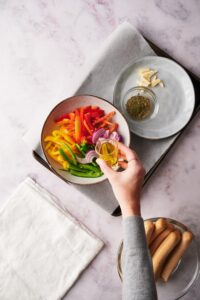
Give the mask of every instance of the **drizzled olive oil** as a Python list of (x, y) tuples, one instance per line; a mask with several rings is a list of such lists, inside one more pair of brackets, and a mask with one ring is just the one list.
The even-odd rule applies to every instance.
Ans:
[(117, 164), (118, 158), (118, 150), (117, 143), (112, 143), (109, 141), (105, 141), (103, 142), (102, 142), (99, 148), (99, 157), (105, 161), (109, 166), (113, 166)]

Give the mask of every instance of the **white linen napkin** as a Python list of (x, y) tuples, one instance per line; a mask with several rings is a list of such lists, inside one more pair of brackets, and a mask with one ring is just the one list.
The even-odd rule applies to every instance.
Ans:
[(103, 242), (96, 237), (82, 225), (77, 222), (69, 213), (56, 204), (57, 199), (31, 179), (27, 178), (24, 182), (23, 181), (0, 212), (0, 299), (5, 300), (54, 300), (61, 299), (82, 272), (100, 251), (103, 246)]

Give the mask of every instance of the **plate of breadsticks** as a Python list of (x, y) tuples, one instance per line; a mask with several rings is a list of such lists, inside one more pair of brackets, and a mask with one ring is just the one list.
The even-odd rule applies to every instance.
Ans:
[[(200, 268), (200, 263), (197, 242), (196, 242), (194, 233), (185, 225), (173, 219), (160, 217), (145, 220), (144, 225), (147, 243), (152, 260), (153, 271), (157, 289), (158, 299), (167, 300), (177, 300), (187, 293), (198, 277)], [(123, 254), (123, 242), (121, 242), (118, 252), (117, 261), (117, 267), (119, 276), (123, 281), (123, 263), (124, 259)]]

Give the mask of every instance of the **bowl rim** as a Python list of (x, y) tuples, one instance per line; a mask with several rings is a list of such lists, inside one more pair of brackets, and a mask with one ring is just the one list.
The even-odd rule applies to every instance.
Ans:
[[(148, 221), (149, 220), (154, 222), (155, 221), (161, 218), (165, 219), (165, 220), (170, 222), (179, 227), (183, 230), (185, 231), (188, 230), (193, 233), (193, 240), (195, 244), (196, 249), (197, 261), (197, 266), (195, 272), (195, 277), (194, 281), (189, 284), (188, 288), (186, 287), (178, 297), (173, 300), (177, 300), (181, 298), (188, 293), (188, 292), (191, 288), (196, 282), (199, 277), (200, 273), (200, 254), (195, 236), (193, 232), (184, 224), (181, 222), (171, 218), (165, 217), (152, 217), (154, 218), (150, 218), (144, 219), (144, 221)], [(122, 240), (119, 245), (117, 253), (116, 262), (117, 271), (121, 281), (123, 282), (122, 262), (123, 241), (124, 240)]]
[(71, 100), (76, 97), (86, 96), (87, 97), (94, 97), (99, 99), (109, 104), (117, 110), (117, 111), (125, 122), (128, 128), (128, 135), (127, 139), (128, 139), (127, 147), (129, 147), (131, 142), (131, 134), (130, 127), (126, 119), (123, 115), (114, 104), (103, 98), (95, 95), (89, 94), (78, 94), (70, 97), (66, 98), (55, 105), (48, 114), (42, 126), (42, 128), (40, 136), (40, 144), (44, 155), (47, 162), (49, 166), (53, 172), (55, 174), (66, 182), (69, 183), (82, 186), (85, 185), (91, 185), (100, 183), (108, 179), (106, 178), (102, 179), (102, 181), (96, 182), (86, 183), (82, 183), (72, 182), (69, 180), (68, 180), (63, 176), (57, 172), (57, 171), (51, 164), (49, 160), (45, 150), (43, 146), (43, 142), (44, 130), (49, 118), (53, 112), (57, 109), (57, 107), (66, 101)]

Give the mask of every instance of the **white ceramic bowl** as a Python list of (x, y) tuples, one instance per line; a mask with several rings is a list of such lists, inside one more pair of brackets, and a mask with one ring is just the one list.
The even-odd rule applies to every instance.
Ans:
[(119, 127), (118, 132), (122, 135), (124, 144), (129, 147), (130, 143), (130, 131), (127, 122), (123, 116), (112, 104), (105, 100), (101, 98), (95, 96), (89, 95), (77, 95), (64, 100), (54, 107), (48, 116), (43, 126), (41, 137), (41, 143), (44, 154), (50, 166), (56, 174), (64, 179), (69, 182), (78, 184), (87, 185), (96, 183), (104, 181), (106, 179), (105, 174), (97, 178), (87, 178), (77, 177), (72, 175), (68, 172), (60, 170), (60, 165), (55, 161), (51, 158), (45, 150), (45, 144), (44, 139), (47, 135), (51, 135), (52, 131), (56, 128), (55, 119), (63, 114), (68, 113), (73, 111), (78, 107), (91, 105), (98, 106), (105, 111), (106, 114), (112, 111), (117, 112), (113, 118), (114, 122), (118, 123)]

